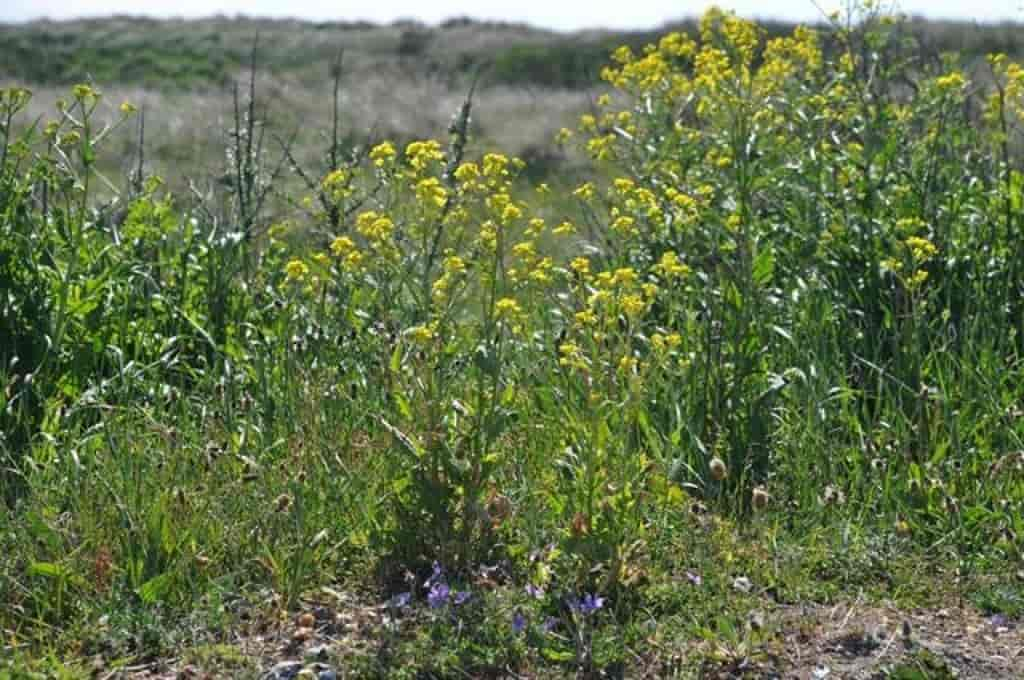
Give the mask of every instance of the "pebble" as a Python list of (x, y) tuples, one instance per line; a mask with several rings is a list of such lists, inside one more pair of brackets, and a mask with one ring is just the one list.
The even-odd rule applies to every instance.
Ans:
[(263, 680), (294, 680), (299, 674), (303, 666), (302, 662), (294, 661), (285, 661), (275, 665), (263, 678)]

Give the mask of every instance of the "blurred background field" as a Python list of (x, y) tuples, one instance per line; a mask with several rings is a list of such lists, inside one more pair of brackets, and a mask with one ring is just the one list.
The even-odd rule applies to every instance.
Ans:
[[(295, 157), (301, 162), (313, 161), (331, 118), (331, 66), (342, 52), (341, 123), (343, 136), (352, 146), (382, 139), (405, 140), (442, 137), (477, 73), (481, 82), (474, 108), (471, 145), (477, 149), (498, 148), (527, 160), (532, 179), (563, 177), (577, 165), (550, 143), (557, 129), (574, 123), (606, 88), (598, 76), (613, 47), (626, 44), (637, 50), (673, 29), (695, 34), (696, 21), (681, 21), (647, 31), (608, 31), (556, 32), (519, 24), (453, 19), (435, 26), (405, 20), (386, 25), (222, 17), (192, 20), (114, 17), (56, 22), (46, 20), (0, 26), (0, 86), (26, 86), (34, 92), (27, 120), (50, 113), (72, 83), (91, 81), (105, 94), (108, 117), (115, 118), (118, 104), (126, 100), (145, 108), (150, 169), (179, 187), (184, 178), (216, 173), (222, 164), (225, 133), (231, 119), (231, 86), (246, 79), (255, 46), (257, 85), (268, 122), (284, 138), (296, 134)], [(920, 45), (922, 61), (953, 51), (978, 61), (987, 53), (1024, 54), (1024, 36), (1015, 23), (980, 24), (911, 19), (903, 30)], [(133, 162), (135, 131), (125, 128), (107, 145), (107, 163), (123, 160), (124, 170)], [(768, 38), (790, 33), (794, 25), (785, 22), (762, 23)]]

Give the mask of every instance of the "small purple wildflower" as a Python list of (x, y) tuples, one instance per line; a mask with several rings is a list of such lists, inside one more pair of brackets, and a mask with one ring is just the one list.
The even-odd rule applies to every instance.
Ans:
[(531, 597), (535, 599), (543, 599), (545, 594), (544, 590), (540, 587), (532, 584), (527, 584), (525, 587), (525, 592)]
[(700, 574), (691, 571), (687, 571), (686, 576), (687, 580), (694, 586), (698, 586), (702, 585), (702, 578)]
[(1009, 619), (1006, 615), (1002, 614), (995, 614), (989, 619), (990, 625), (997, 628), (1008, 627), (1009, 623)]
[(427, 596), (428, 603), (430, 607), (435, 609), (444, 606), (448, 601), (450, 594), (450, 589), (448, 585), (444, 583), (435, 583), (431, 588)]
[(569, 605), (572, 610), (587, 616), (601, 609), (604, 604), (604, 598), (593, 594), (587, 593), (580, 599), (574, 599), (570, 600)]
[(553, 617), (547, 617), (543, 623), (542, 622), (541, 628), (544, 633), (550, 633), (558, 624), (558, 620)]
[(471, 599), (472, 595), (469, 591), (459, 591), (454, 595), (454, 599), (453, 601), (455, 606), (461, 605)]
[(518, 609), (514, 614), (512, 620), (512, 630), (514, 634), (520, 634), (526, 627), (527, 623), (527, 619)]
[(388, 602), (388, 606), (393, 609), (399, 609), (407, 607), (409, 605), (411, 598), (411, 592), (404, 592), (394, 595)]

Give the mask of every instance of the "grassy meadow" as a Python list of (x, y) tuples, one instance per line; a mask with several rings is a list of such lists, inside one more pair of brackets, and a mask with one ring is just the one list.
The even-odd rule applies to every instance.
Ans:
[(974, 27), (899, 19), (864, 6), (810, 28), (754, 23), (720, 11), (650, 34), (561, 34), (457, 19), (436, 28), (257, 21), (158, 22), (127, 18), (0, 27), (0, 471), (0, 678), (776, 678), (1016, 678), (1024, 664), (1024, 72), (1017, 26)]

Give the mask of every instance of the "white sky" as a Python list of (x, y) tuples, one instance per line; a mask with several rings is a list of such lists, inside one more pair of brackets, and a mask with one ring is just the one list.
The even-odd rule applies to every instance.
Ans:
[[(217, 14), (307, 18), (317, 20), (364, 20), (388, 22), (401, 18), (414, 18), (431, 24), (456, 16), (524, 22), (537, 26), (565, 30), (594, 27), (623, 28), (653, 28), (672, 20), (701, 13), (710, 2), (699, 0), (692, 2), (665, 0), (577, 0), (570, 2), (545, 0), (334, 0), (174, 0), (0, 0), (0, 22), (18, 22), (40, 17), (65, 18), (114, 14), (199, 17)], [(902, 0), (899, 5), (903, 12), (937, 18), (955, 18), (984, 21), (1007, 19), (1024, 20), (1023, 0)], [(748, 17), (774, 17), (802, 21), (813, 20), (821, 15), (812, 0), (777, 0), (772, 3), (754, 0), (719, 0), (718, 5)], [(828, 10), (836, 9), (844, 0), (820, 0), (818, 4)]]

